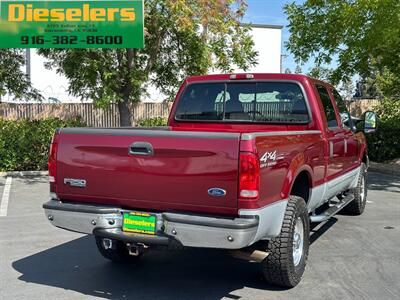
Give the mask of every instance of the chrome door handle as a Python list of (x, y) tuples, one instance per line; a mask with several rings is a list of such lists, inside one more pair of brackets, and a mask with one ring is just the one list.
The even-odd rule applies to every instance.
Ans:
[(330, 158), (333, 158), (334, 156), (334, 145), (332, 141), (330, 141), (329, 144), (329, 154)]

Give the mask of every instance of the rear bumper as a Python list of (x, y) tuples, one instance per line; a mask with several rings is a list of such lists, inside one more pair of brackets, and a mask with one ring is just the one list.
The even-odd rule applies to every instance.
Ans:
[(128, 243), (141, 243), (149, 245), (160, 245), (164, 246), (175, 245), (190, 247), (217, 248), (228, 249), (239, 249), (251, 245), (255, 240), (259, 225), (259, 220), (257, 216), (231, 219), (219, 217), (208, 217), (188, 214), (166, 213), (161, 213), (157, 214), (157, 235), (155, 236), (128, 233), (122, 231), (122, 213), (127, 211), (120, 208), (80, 204), (65, 203), (54, 200), (50, 200), (43, 205), (47, 218), (54, 226), (72, 231), (120, 240)]

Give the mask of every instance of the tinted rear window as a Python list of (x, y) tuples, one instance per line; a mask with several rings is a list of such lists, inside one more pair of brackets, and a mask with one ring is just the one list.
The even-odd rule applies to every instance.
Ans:
[(234, 83), (230, 82), (228, 83), (200, 83), (187, 86), (178, 104), (177, 111), (175, 117), (178, 120), (195, 121), (224, 121), (228, 122), (239, 121), (255, 122), (278, 123), (309, 123), (309, 115), (305, 99), (301, 89), (298, 84), (285, 82), (260, 82), (256, 83), (252, 82)]

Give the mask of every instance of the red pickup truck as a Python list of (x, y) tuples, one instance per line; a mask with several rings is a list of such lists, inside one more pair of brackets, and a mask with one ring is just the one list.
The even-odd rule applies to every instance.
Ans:
[(98, 249), (103, 256), (115, 262), (129, 262), (137, 259), (145, 252), (153, 249), (195, 247), (230, 249), (238, 257), (260, 262), (264, 276), (269, 283), (287, 287), (298, 285), (305, 269), (309, 247), (310, 222), (324, 222), (342, 209), (351, 214), (360, 215), (366, 206), (366, 176), (368, 159), (364, 132), (373, 132), (376, 128), (376, 114), (368, 111), (362, 120), (352, 119), (338, 92), (329, 84), (302, 75), (284, 74), (233, 74), (190, 77), (182, 85), (172, 108), (167, 127), (153, 128), (65, 128), (57, 130), (52, 141), (49, 159), (50, 192), (51, 200), (43, 205), (48, 220), (55, 226), (69, 230), (94, 235)]

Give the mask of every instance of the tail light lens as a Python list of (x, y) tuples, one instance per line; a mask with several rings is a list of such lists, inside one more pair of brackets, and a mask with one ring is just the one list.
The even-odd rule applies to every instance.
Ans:
[(50, 183), (50, 191), (54, 193), (56, 192), (56, 185), (57, 165), (57, 156), (59, 139), (60, 133), (59, 129), (57, 129), (53, 137), (50, 147), (48, 162), (49, 181)]
[(239, 198), (244, 199), (258, 199), (259, 195), (260, 177), (260, 167), (258, 157), (253, 153), (241, 153), (240, 156), (239, 182)]
[(252, 74), (232, 74), (231, 76), (230, 74), (230, 79), (233, 80), (244, 80), (248, 79), (246, 80), (254, 79), (254, 75)]

